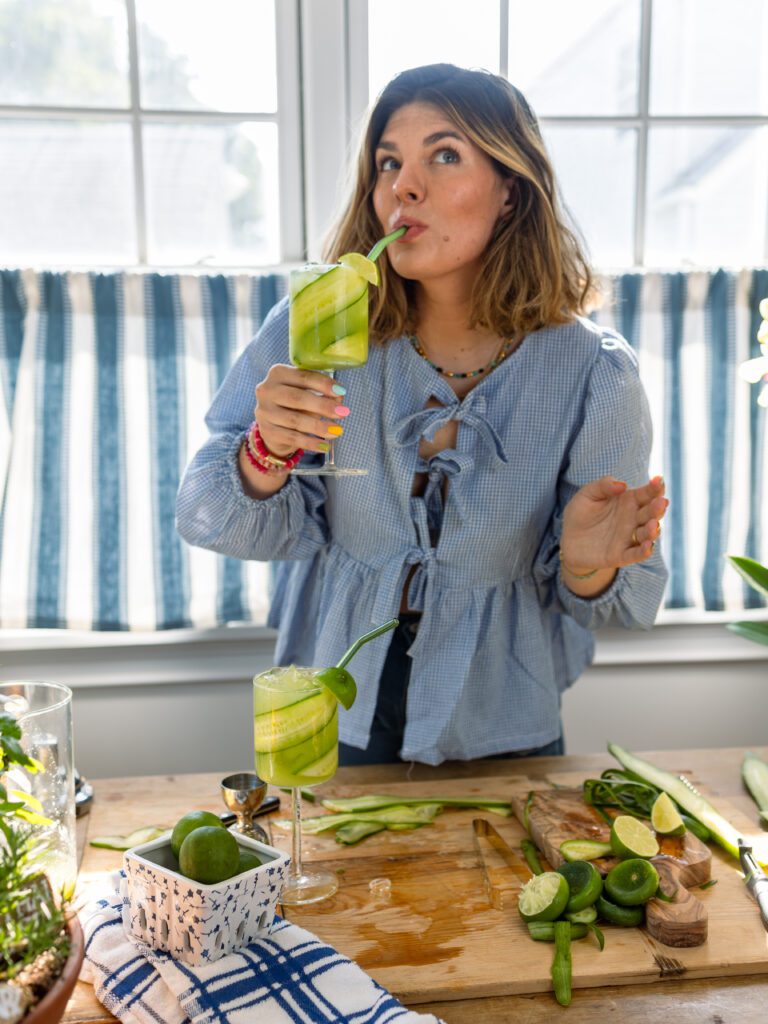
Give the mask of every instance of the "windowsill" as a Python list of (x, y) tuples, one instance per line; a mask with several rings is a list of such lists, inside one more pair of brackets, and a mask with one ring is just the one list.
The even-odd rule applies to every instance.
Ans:
[[(276, 632), (263, 626), (237, 624), (208, 630), (178, 630), (159, 633), (101, 633), (49, 630), (3, 631), (0, 673), (5, 680), (27, 678), (55, 679), (76, 689), (121, 686), (207, 685), (247, 679), (271, 664)], [(768, 661), (768, 647), (744, 640), (725, 627), (736, 618), (766, 619), (765, 609), (741, 613), (694, 613), (686, 609), (664, 612), (659, 623), (650, 631), (606, 627), (597, 634), (595, 669), (639, 665), (753, 662)]]

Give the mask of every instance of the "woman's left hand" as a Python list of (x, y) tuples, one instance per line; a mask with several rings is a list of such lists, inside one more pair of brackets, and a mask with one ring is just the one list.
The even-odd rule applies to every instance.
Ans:
[(664, 497), (665, 488), (663, 477), (657, 476), (641, 487), (628, 489), (625, 483), (612, 477), (603, 477), (580, 488), (565, 508), (560, 546), (562, 561), (576, 573), (590, 572), (594, 569), (613, 569), (641, 562), (650, 556), (661, 532), (661, 523), (670, 502)]

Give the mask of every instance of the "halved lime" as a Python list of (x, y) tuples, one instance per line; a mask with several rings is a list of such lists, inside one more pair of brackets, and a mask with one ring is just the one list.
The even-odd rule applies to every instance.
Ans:
[(639, 857), (623, 861), (607, 873), (604, 883), (605, 890), (609, 897), (619, 905), (625, 907), (637, 906), (646, 902), (654, 896), (659, 886), (659, 875), (653, 864), (645, 858)]
[(620, 815), (615, 818), (611, 828), (611, 848), (616, 855), (621, 858), (649, 858), (659, 853), (659, 845), (651, 830), (639, 820), (629, 815)]
[(578, 912), (592, 905), (601, 893), (603, 886), (602, 877), (593, 864), (584, 859), (560, 865), (557, 871), (565, 877), (568, 883), (570, 894), (566, 909), (570, 913)]
[(686, 831), (686, 827), (677, 807), (670, 797), (666, 792), (662, 792), (655, 801), (651, 810), (651, 822), (654, 829), (658, 834), (673, 836), (682, 836)]
[(566, 861), (571, 862), (580, 861), (589, 861), (603, 857), (613, 855), (611, 844), (592, 840), (573, 839), (564, 841), (560, 846), (560, 852)]
[(374, 286), (378, 286), (379, 282), (379, 277), (378, 268), (375, 262), (364, 255), (356, 252), (344, 254), (339, 257), (339, 263), (352, 269), (361, 277)]
[(561, 873), (549, 871), (535, 876), (522, 887), (517, 908), (525, 921), (553, 921), (561, 915), (567, 906), (570, 893), (567, 880)]
[(636, 927), (642, 925), (644, 918), (644, 909), (642, 905), (629, 907), (620, 906), (600, 896), (596, 902), (595, 906), (600, 918), (611, 924), (623, 927)]

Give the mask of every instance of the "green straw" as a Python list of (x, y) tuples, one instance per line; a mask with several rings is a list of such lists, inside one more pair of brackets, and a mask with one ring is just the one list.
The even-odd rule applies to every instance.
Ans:
[(399, 623), (398, 619), (394, 618), (379, 626), (357, 639), (337, 664), (335, 668), (343, 669), (346, 665), (358, 651), (362, 645), (384, 633), (396, 627)]
[(375, 261), (387, 245), (404, 235), (408, 229), (407, 226), (403, 226), (379, 240), (370, 251), (367, 257), (370, 260)]

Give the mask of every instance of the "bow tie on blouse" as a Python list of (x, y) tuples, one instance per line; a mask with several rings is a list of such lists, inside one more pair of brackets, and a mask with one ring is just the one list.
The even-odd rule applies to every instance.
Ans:
[(408, 416), (398, 422), (393, 430), (393, 441), (399, 448), (417, 444), (421, 438), (432, 440), (438, 431), (450, 421), (454, 420), (471, 428), (476, 432), (483, 448), (487, 452), (497, 469), (509, 462), (500, 438), (492, 426), (484, 417), (486, 410), (486, 398), (472, 392), (461, 402), (434, 408), (426, 408)]

